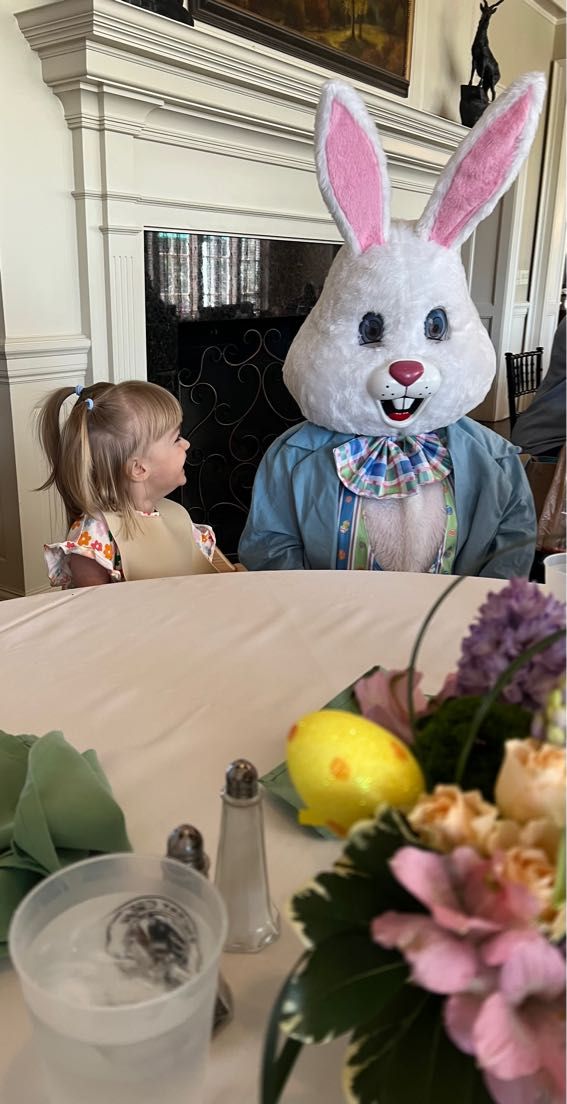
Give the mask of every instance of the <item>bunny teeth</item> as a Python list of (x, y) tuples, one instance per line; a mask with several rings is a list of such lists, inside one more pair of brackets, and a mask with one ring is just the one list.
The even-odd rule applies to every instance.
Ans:
[(409, 421), (422, 405), (425, 400), (422, 398), (413, 398), (410, 394), (392, 399), (385, 399), (379, 400), (385, 420), (390, 423)]

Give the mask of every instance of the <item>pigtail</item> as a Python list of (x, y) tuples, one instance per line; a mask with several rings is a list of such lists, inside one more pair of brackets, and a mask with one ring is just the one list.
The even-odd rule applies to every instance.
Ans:
[(74, 392), (73, 388), (61, 388), (50, 394), (39, 410), (37, 427), (40, 443), (49, 467), (49, 476), (38, 490), (48, 489), (55, 483), (61, 460), (61, 441), (60, 414), (62, 405)]
[(84, 388), (65, 423), (61, 426), (61, 410), (65, 401), (76, 393), (76, 388), (59, 388), (49, 396), (39, 410), (38, 423), (39, 440), (49, 466), (49, 475), (43, 484), (37, 489), (42, 491), (55, 485), (63, 501), (69, 524), (83, 514), (93, 514), (97, 497), (93, 485), (93, 467), (87, 420), (92, 410), (92, 404)]

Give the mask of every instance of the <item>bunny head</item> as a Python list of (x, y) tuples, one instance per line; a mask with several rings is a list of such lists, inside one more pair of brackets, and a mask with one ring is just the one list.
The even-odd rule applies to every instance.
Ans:
[(509, 87), (489, 108), (460, 145), (440, 177), (418, 222), (390, 222), (388, 178), (385, 157), (374, 125), (354, 89), (338, 81), (324, 85), (317, 116), (315, 136), (318, 180), (324, 199), (345, 240), (331, 268), (320, 297), (291, 345), (284, 367), (284, 380), (307, 420), (334, 431), (373, 436), (401, 436), (432, 431), (455, 422), (481, 402), (489, 389), (497, 367), (494, 348), (470, 297), (459, 249), (481, 220), (487, 217), (516, 177), (533, 140), (545, 93), (545, 80), (541, 74), (528, 74)]

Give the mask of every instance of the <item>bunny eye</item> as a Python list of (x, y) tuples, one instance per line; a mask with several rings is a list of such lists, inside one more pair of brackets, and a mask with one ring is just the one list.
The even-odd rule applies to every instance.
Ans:
[(431, 340), (440, 341), (445, 337), (448, 331), (448, 322), (447, 315), (444, 309), (439, 307), (431, 310), (426, 317), (424, 327), (425, 336)]
[(383, 318), (380, 314), (373, 312), (368, 312), (363, 317), (359, 325), (360, 344), (372, 344), (377, 343), (381, 340), (384, 330), (384, 323)]

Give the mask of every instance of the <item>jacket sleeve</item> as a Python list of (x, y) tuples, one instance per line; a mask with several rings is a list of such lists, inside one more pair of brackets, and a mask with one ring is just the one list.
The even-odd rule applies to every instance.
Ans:
[(513, 577), (529, 577), (535, 554), (537, 527), (536, 515), (533, 497), (522, 463), (517, 455), (509, 455), (499, 462), (509, 478), (510, 493), (494, 538), (488, 551), (488, 555), (478, 574), (484, 577), (509, 579)]
[(255, 477), (249, 515), (239, 543), (239, 558), (248, 570), (292, 570), (304, 568), (304, 547), (297, 519), (292, 480), (294, 461), (294, 450), (281, 440), (276, 440), (264, 455)]

